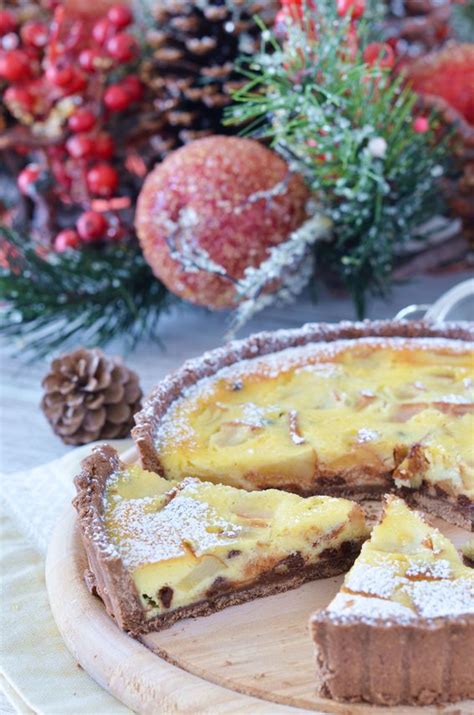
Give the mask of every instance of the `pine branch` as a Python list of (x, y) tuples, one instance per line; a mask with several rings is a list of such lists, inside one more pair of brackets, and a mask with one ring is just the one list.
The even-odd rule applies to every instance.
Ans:
[(227, 122), (246, 123), (246, 134), (271, 139), (273, 147), (289, 162), (291, 168), (303, 174), (334, 229), (333, 242), (316, 243), (314, 250), (323, 275), (329, 271), (341, 280), (352, 294), (359, 314), (363, 314), (367, 295), (387, 292), (396, 247), (412, 238), (414, 229), (440, 209), (440, 194), (437, 183), (447, 156), (446, 143), (440, 138), (439, 123), (433, 115), (430, 119), (431, 129), (425, 133), (416, 133), (413, 128), (413, 115), (417, 96), (377, 64), (370, 66), (364, 61), (363, 50), (370, 36), (368, 25), (360, 24), (357, 50), (348, 45), (350, 18), (339, 18), (333, 0), (321, 0), (314, 11), (306, 5), (302, 23), (289, 22), (285, 45), (275, 45), (275, 38), (265, 31), (271, 45), (268, 52), (264, 43), (261, 55), (240, 64), (249, 83), (234, 95), (234, 106), (227, 111)]
[(4, 302), (0, 334), (15, 339), (18, 353), (28, 359), (38, 358), (79, 341), (86, 346), (103, 345), (119, 335), (125, 336), (128, 350), (143, 338), (158, 339), (158, 323), (160, 315), (168, 309), (173, 299), (163, 284), (155, 278), (137, 246), (121, 245), (52, 254), (45, 258), (38, 254), (36, 244), (4, 226), (0, 227), (0, 297)]

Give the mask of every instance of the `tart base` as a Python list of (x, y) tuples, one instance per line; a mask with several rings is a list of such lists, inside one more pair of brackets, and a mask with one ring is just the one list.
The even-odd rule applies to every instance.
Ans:
[(316, 666), (324, 683), (321, 687), (320, 694), (344, 702), (366, 702), (389, 706), (404, 704), (421, 706), (438, 703), (451, 702), (474, 697), (474, 669), (469, 670), (465, 665), (474, 661), (474, 617), (468, 616), (454, 619), (444, 618), (429, 620), (418, 619), (415, 625), (405, 625), (389, 620), (372, 624), (353, 621), (343, 623), (335, 621), (324, 609), (313, 616), (310, 623), (313, 638), (317, 644)]

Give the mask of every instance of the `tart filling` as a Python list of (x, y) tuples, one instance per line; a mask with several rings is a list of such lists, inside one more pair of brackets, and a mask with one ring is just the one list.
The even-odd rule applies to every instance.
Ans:
[[(428, 524), (418, 512), (411, 511), (401, 499), (392, 496), (386, 498), (385, 512), (345, 579), (340, 591), (326, 609), (315, 614), (310, 621), (317, 648), (318, 666), (323, 678), (325, 692), (337, 699), (364, 700), (389, 704), (404, 702), (426, 703), (474, 696), (474, 569), (465, 566), (452, 543), (436, 529)], [(357, 660), (357, 653), (364, 644), (364, 653), (358, 666), (366, 671), (356, 673), (344, 654), (350, 643), (358, 650), (351, 655), (351, 660)], [(377, 669), (372, 673), (368, 672), (373, 665)]]
[(135, 466), (112, 474), (107, 481), (104, 496), (104, 529), (111, 549), (118, 553), (123, 564), (133, 580), (146, 620), (210, 599), (219, 594), (247, 589), (270, 574), (272, 581), (284, 582), (290, 573), (302, 575), (320, 561), (333, 559), (340, 552), (354, 554), (367, 535), (363, 512), (357, 505), (347, 500), (321, 496), (306, 498), (276, 490), (251, 493), (230, 487), (208, 483), (192, 478), (173, 484), (155, 474)]
[(276, 487), (303, 494), (326, 492), (340, 494), (384, 492), (391, 488), (425, 489), (428, 494), (438, 495), (439, 490), (455, 503), (460, 496), (469, 505), (474, 499), (474, 365), (471, 342), (438, 338), (366, 337), (356, 340), (339, 340), (329, 343), (312, 343), (233, 364), (187, 388), (181, 398), (173, 402), (158, 424), (155, 443), (163, 474), (169, 479), (181, 479), (189, 473), (204, 480), (250, 489)]

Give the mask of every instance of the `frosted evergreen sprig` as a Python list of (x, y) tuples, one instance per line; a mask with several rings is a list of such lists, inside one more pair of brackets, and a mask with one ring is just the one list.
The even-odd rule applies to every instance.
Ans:
[(236, 283), (236, 291), (241, 300), (233, 315), (229, 335), (232, 335), (256, 313), (275, 302), (286, 303), (295, 299), (311, 278), (313, 271), (313, 255), (309, 250), (317, 241), (326, 240), (330, 237), (332, 222), (320, 212), (314, 202), (309, 202), (308, 211), (313, 214), (298, 229), (291, 233), (286, 241), (271, 248), (268, 257), (257, 267), (248, 267), (245, 271), (243, 278)]
[(369, 64), (363, 57), (372, 29), (360, 22), (356, 44), (349, 18), (339, 18), (334, 0), (320, 0), (315, 10), (305, 5), (301, 22), (288, 20), (287, 37), (282, 44), (269, 29), (262, 28), (262, 53), (251, 60), (242, 60), (241, 70), (248, 80), (246, 86), (234, 95), (234, 104), (227, 113), (228, 122), (246, 123), (246, 134), (269, 139), (293, 169), (302, 173), (321, 205), (321, 210), (333, 224), (334, 239), (330, 243), (315, 242), (314, 249), (318, 265), (341, 280), (353, 295), (359, 315), (364, 313), (367, 293), (383, 293), (388, 288), (395, 250), (414, 237), (415, 228), (441, 209), (438, 183), (448, 151), (439, 135), (439, 126), (435, 116), (430, 117), (430, 131), (417, 134), (412, 123), (418, 97), (378, 63)]

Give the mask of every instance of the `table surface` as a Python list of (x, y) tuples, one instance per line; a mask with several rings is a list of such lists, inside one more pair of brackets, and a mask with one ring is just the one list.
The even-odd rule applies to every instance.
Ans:
[[(48, 360), (44, 359), (32, 364), (25, 364), (21, 359), (21, 349), (18, 356), (11, 356), (12, 346), (3, 341), (0, 345), (0, 364), (1, 368), (0, 391), (0, 468), (5, 474), (26, 469), (48, 462), (64, 454), (71, 448), (63, 444), (53, 433), (39, 407), (42, 392), (41, 381), (48, 368)], [(134, 352), (124, 356), (126, 363), (138, 373), (145, 393), (166, 374), (177, 367), (185, 360), (223, 343), (228, 320), (223, 313), (210, 313), (201, 309), (182, 306), (162, 318), (160, 334), (163, 345), (142, 342)], [(350, 298), (334, 296), (325, 291), (320, 294), (318, 303), (313, 303), (307, 298), (302, 298), (293, 305), (269, 309), (257, 316), (240, 332), (241, 337), (256, 331), (299, 326), (305, 322), (318, 321), (335, 322), (344, 319), (354, 319), (354, 310)], [(388, 300), (374, 299), (369, 303), (367, 317), (372, 319), (391, 318), (402, 308), (413, 303), (431, 303), (452, 286), (470, 276), (465, 273), (449, 273), (435, 276), (420, 276), (394, 288)], [(15, 712), (0, 691), (0, 715)], [(122, 343), (118, 341), (107, 347), (108, 354), (122, 354)]]
[[(64, 454), (70, 449), (55, 436), (38, 406), (42, 395), (41, 381), (49, 366), (46, 359), (27, 365), (18, 358), (9, 356), (7, 346), (3, 343), (0, 355), (1, 364), (0, 469), (6, 473), (27, 469), (52, 460)], [(155, 343), (142, 343), (134, 352), (124, 356), (126, 363), (139, 374), (143, 390), (146, 394), (156, 382), (187, 359), (222, 344), (228, 323), (226, 315), (186, 306), (175, 309), (171, 314), (163, 316), (160, 334), (164, 346)], [(354, 310), (350, 298), (331, 295), (324, 291), (316, 304), (305, 298), (289, 306), (268, 309), (253, 319), (239, 334), (243, 336), (255, 331), (297, 326), (310, 321), (338, 321), (344, 319), (354, 319)], [(374, 299), (369, 302), (367, 318), (391, 318), (404, 306), (414, 303), (432, 303), (444, 292), (458, 282), (467, 278), (469, 274), (457, 272), (434, 276), (420, 276), (394, 288), (389, 300)], [(121, 354), (122, 346), (119, 341), (105, 348), (109, 354)]]

